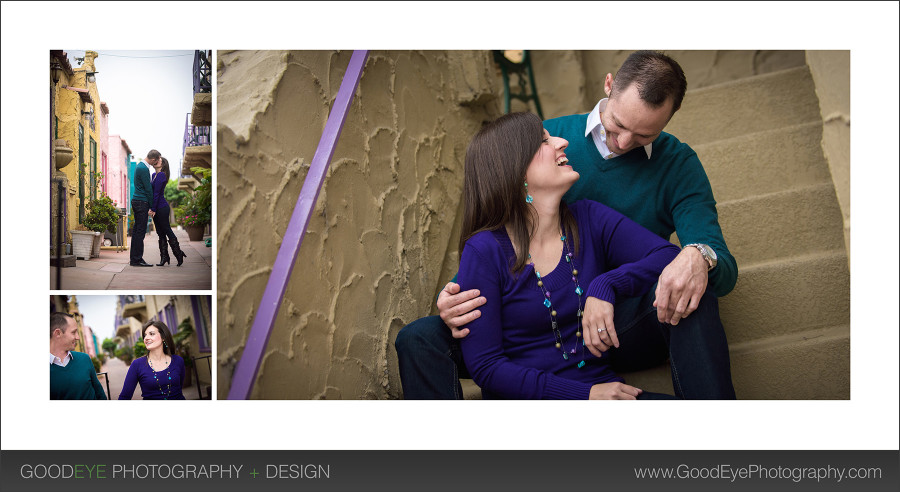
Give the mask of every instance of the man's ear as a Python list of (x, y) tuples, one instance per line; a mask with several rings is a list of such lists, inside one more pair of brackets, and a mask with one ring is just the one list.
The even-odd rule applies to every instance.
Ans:
[(612, 89), (614, 79), (611, 73), (607, 73), (604, 83), (604, 90), (608, 98), (610, 96)]

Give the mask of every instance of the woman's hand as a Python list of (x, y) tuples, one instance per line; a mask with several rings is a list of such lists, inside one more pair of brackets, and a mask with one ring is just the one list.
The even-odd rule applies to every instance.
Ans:
[(599, 358), (606, 351), (612, 346), (619, 347), (619, 343), (613, 323), (614, 307), (612, 303), (593, 297), (588, 297), (585, 304), (584, 315), (582, 321), (583, 334), (585, 345), (592, 354)]
[(592, 400), (635, 400), (644, 390), (619, 382), (596, 384), (591, 387), (589, 399)]

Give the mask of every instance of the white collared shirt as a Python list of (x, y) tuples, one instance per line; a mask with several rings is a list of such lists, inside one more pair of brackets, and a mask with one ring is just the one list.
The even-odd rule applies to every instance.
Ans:
[(49, 360), (50, 364), (54, 364), (59, 366), (64, 367), (72, 360), (72, 356), (71, 351), (67, 351), (65, 357), (61, 359), (51, 353)]
[[(588, 116), (585, 131), (585, 138), (590, 134), (599, 152), (604, 159), (610, 159), (620, 156), (608, 149), (606, 142), (606, 133), (600, 118), (600, 113), (605, 111), (608, 100), (608, 98), (604, 98), (596, 105)], [(652, 142), (644, 147), (647, 157), (650, 158), (652, 151)]]

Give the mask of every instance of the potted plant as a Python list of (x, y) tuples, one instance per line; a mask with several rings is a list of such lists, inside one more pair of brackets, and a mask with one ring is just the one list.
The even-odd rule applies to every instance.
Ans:
[(194, 167), (190, 169), (193, 174), (201, 179), (200, 184), (195, 190), (189, 201), (182, 208), (180, 222), (187, 232), (191, 241), (202, 241), (204, 228), (211, 222), (211, 169), (198, 167)]
[(79, 224), (70, 231), (72, 237), (73, 253), (75, 257), (80, 259), (89, 260), (92, 256), (94, 240), (97, 236), (95, 232), (90, 230), (83, 224)]
[(100, 244), (102, 235), (105, 231), (109, 231), (115, 235), (117, 226), (118, 210), (111, 199), (105, 193), (100, 197), (89, 202), (89, 212), (85, 217), (83, 221), (84, 225), (90, 230), (96, 232), (91, 257), (98, 257), (100, 252)]

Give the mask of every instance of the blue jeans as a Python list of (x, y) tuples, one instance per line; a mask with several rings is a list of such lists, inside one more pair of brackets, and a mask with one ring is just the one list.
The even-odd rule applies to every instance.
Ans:
[[(736, 399), (731, 377), (730, 362), (726, 337), (718, 312), (718, 300), (711, 290), (707, 290), (696, 311), (680, 321), (677, 326), (660, 323), (652, 304), (655, 298), (655, 288), (641, 297), (623, 299), (616, 304), (614, 322), (621, 348), (610, 348), (612, 368), (617, 372), (630, 372), (650, 368), (669, 360), (671, 366), (674, 395), (682, 399)], [(462, 395), (459, 377), (468, 378), (459, 344), (438, 315), (415, 320), (400, 331), (395, 342), (404, 397), (408, 399), (461, 399)], [(662, 399), (668, 395), (649, 393), (639, 399)]]

